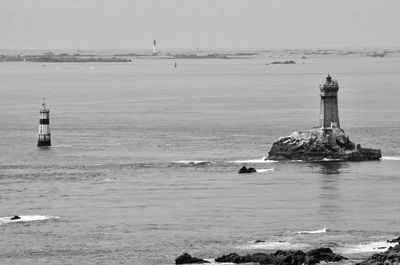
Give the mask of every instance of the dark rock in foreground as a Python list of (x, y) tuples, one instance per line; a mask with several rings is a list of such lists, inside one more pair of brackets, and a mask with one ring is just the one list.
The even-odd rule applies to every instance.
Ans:
[(238, 172), (239, 174), (248, 173), (255, 173), (257, 172), (256, 169), (252, 168), (253, 167), (248, 168), (245, 166), (243, 166)]
[(360, 263), (355, 264), (358, 265), (396, 265), (400, 264), (400, 245), (396, 245), (395, 247), (391, 247), (386, 251), (381, 253), (373, 254), (372, 256), (365, 260)]
[(309, 259), (307, 263), (310, 264), (318, 263), (322, 261), (329, 262), (335, 262), (339, 261), (343, 259), (348, 259), (344, 257), (336, 254), (329, 248), (317, 248), (319, 249), (310, 250), (306, 255), (308, 259)]
[(291, 136), (278, 138), (273, 144), (266, 159), (271, 160), (276, 160), (280, 161), (285, 160), (321, 161), (331, 160), (344, 161), (354, 161), (377, 160), (381, 159), (381, 151), (377, 149), (362, 148), (358, 144), (356, 148), (354, 143), (349, 140), (349, 138), (341, 128), (315, 128), (310, 130), (302, 132), (295, 132), (290, 135)]
[(236, 253), (231, 253), (227, 255), (222, 256), (215, 259), (216, 262), (248, 263), (252, 262), (262, 264), (289, 265), (299, 265), (303, 264), (307, 265), (314, 264), (321, 262), (334, 262), (342, 260), (347, 258), (336, 254), (332, 252), (331, 248), (318, 248), (305, 253), (302, 251), (289, 251), (279, 250), (272, 254), (262, 253), (249, 254), (241, 256)]
[(182, 255), (175, 259), (175, 264), (195, 264), (210, 263), (210, 262), (205, 260), (194, 257), (193, 257), (187, 253), (183, 253)]
[(390, 240), (387, 240), (388, 243), (400, 243), (400, 237)]
[(12, 217), (11, 216), (10, 220), (17, 220), (21, 219), (21, 217), (16, 215)]

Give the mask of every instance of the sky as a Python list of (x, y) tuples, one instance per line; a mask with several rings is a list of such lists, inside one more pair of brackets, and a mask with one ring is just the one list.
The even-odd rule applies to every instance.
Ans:
[(313, 48), (378, 47), (400, 47), (400, 0), (394, 0), (0, 0), (0, 49), (142, 49), (151, 48), (153, 39), (157, 39), (158, 49), (195, 49), (195, 47), (213, 49), (247, 49)]

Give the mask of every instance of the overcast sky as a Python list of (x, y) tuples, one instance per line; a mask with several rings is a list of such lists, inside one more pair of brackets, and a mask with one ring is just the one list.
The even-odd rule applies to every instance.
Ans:
[(343, 47), (400, 47), (400, 0), (140, 0), (0, 0), (0, 49), (33, 48), (53, 49), (60, 48), (74, 49), (115, 48), (140, 49), (151, 47), (153, 39), (157, 38), (159, 49), (184, 48), (290, 48)]

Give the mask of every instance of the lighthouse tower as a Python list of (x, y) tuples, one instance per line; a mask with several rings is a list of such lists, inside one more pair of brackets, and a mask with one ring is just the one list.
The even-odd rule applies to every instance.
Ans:
[(339, 87), (337, 81), (332, 79), (329, 74), (326, 78), (326, 82), (322, 85), (320, 85), (320, 89), (321, 93), (320, 95), (321, 99), (320, 108), (320, 124), (321, 128), (340, 128), (338, 108), (338, 95), (337, 95)]
[(157, 55), (156, 46), (156, 39), (154, 39), (153, 42), (153, 54), (152, 52), (153, 56)]
[(38, 143), (38, 147), (51, 146), (51, 140), (50, 136), (51, 136), (50, 132), (49, 121), (49, 116), (50, 110), (46, 108), (46, 104), (43, 100), (42, 107), (40, 110), (40, 121), (39, 128)]

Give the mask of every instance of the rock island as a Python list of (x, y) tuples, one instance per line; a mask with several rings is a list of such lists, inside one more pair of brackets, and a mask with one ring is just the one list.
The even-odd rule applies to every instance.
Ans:
[(345, 133), (343, 129), (340, 128), (337, 96), (339, 88), (337, 81), (333, 79), (328, 75), (324, 84), (320, 86), (320, 95), (321, 99), (320, 110), (320, 126), (309, 130), (298, 132), (293, 132), (290, 136), (278, 138), (273, 144), (266, 159), (279, 161), (286, 160), (321, 161), (331, 160), (344, 161), (354, 161), (377, 160), (381, 159), (381, 150), (368, 148), (363, 148), (358, 144), (353, 143)]

